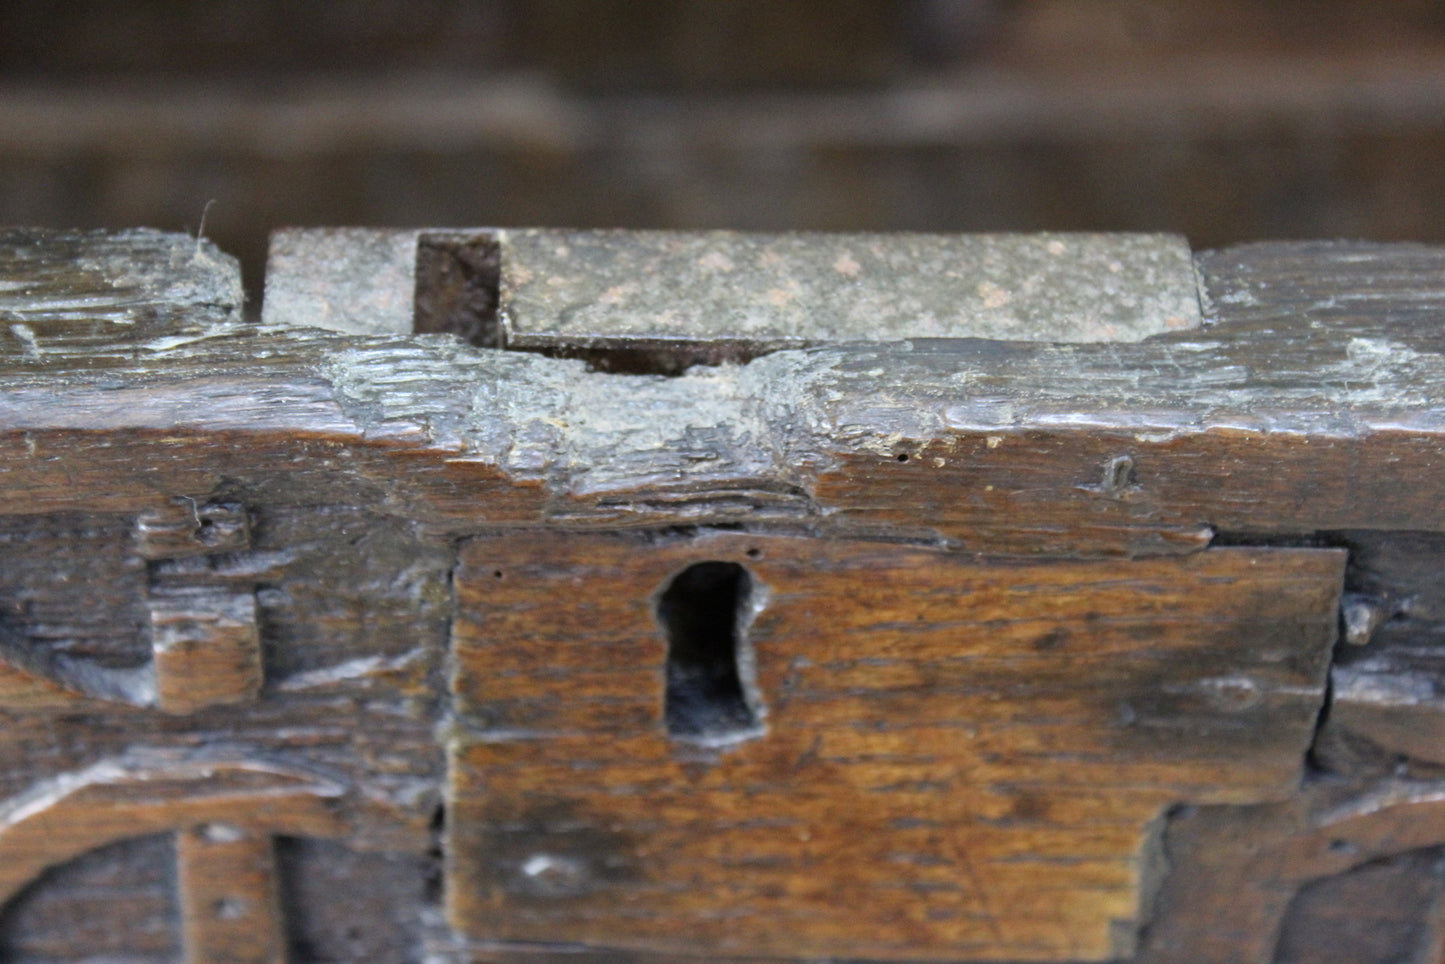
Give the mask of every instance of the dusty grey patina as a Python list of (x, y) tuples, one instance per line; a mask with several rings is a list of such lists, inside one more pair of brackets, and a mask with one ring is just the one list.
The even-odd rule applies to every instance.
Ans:
[(319, 228), (277, 231), (271, 236), (263, 302), (263, 322), (269, 325), (306, 326), (350, 334), (412, 333), (416, 250), (419, 231), (358, 228)]
[(932, 337), (978, 337), (1005, 340), (1082, 342), (1135, 341), (1160, 332), (1197, 326), (1199, 310), (1190, 250), (1182, 237), (1138, 234), (774, 234), (527, 230), (503, 232), (502, 312), (510, 343), (520, 347), (632, 338), (730, 338), (777, 346)]
[(781, 234), (528, 230), (446, 231), (333, 229), (284, 231), (273, 238), (264, 311), (266, 323), (317, 327), (352, 333), (411, 333), (417, 243), (422, 237), (500, 247), (499, 341), (508, 347), (531, 350), (632, 348), (655, 349), (686, 342), (722, 345), (718, 361), (819, 344), (939, 337), (1058, 342), (1132, 342), (1165, 332), (1200, 326), (1197, 278), (1188, 244), (1178, 236), (1138, 234), (929, 235), (925, 234)]

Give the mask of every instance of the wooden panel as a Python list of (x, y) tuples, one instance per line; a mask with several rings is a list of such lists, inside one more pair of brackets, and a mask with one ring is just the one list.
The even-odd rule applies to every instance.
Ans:
[[(1350, 894), (1400, 853), (1445, 843), (1445, 784), (1439, 780), (1441, 591), (1407, 574), (1440, 571), (1444, 252), (1407, 246), (1284, 245), (1201, 256), (1208, 327), (1128, 345), (1056, 346), (944, 340), (810, 349), (668, 379), (620, 377), (433, 337), (370, 339), (248, 323), (226, 259), (193, 238), (9, 233), (0, 238), (8, 319), (0, 337), (0, 650), (0, 842), (7, 888), (18, 897), (3, 942), (52, 959), (166, 953), (155, 939), (112, 945), (55, 923), (111, 897), (151, 931), (176, 926), (166, 901), (125, 892), (132, 875), (88, 876), (135, 858), (127, 834), (175, 835), (219, 818), (278, 834), (276, 869), (293, 956), (385, 961), (476, 954), (478, 960), (872, 957), (1117, 960), (1262, 963), (1319, 922), (1348, 922)], [(655, 605), (681, 606), (677, 576), (710, 559), (752, 574), (752, 661), (723, 678), (672, 667)], [(233, 643), (230, 683), (181, 716), (124, 681), (172, 668), (154, 630), (184, 598), (185, 631)], [(227, 782), (202, 757), (219, 750), (320, 780), (326, 828), (265, 823), (245, 792), (211, 812)], [(1339, 590), (1340, 551), (1220, 548), (1254, 541), (1351, 547), (1351, 612), (1373, 606), (1383, 621), (1337, 653), (1332, 708), (1321, 685)], [(706, 718), (668, 713), (667, 691), (702, 693), (736, 690)], [(460, 541), (456, 673), (445, 693), (452, 564)], [(1364, 566), (1364, 531), (1397, 546), (1401, 566)], [(440, 840), (441, 742), (452, 762), (448, 839)], [(713, 639), (737, 614), (704, 605), (693, 628)], [(445, 861), (453, 935), (434, 912)], [(1431, 907), (1398, 908), (1432, 934)], [(382, 922), (353, 939), (348, 916)]]
[(286, 964), (284, 924), (278, 899), (274, 847), (270, 836), (223, 824), (205, 824), (176, 835), (177, 885), (181, 898), (183, 941), (187, 961), (233, 964)]
[[(16, 232), (0, 240), (0, 256), (23, 317), (1, 336), (0, 510), (15, 513), (148, 510), (159, 494), (203, 500), (231, 480), (295, 505), (377, 505), (460, 537), (493, 526), (598, 528), (740, 523), (843, 535), (947, 540), (965, 551), (1079, 556), (1190, 553), (1207, 547), (1214, 532), (1309, 533), (1323, 528), (1438, 529), (1442, 488), (1438, 386), (1445, 383), (1438, 321), (1445, 252), (1413, 245), (1273, 245), (1200, 256), (1209, 326), (1135, 343), (1061, 346), (947, 339), (781, 352), (749, 363), (660, 380), (584, 372), (580, 363), (471, 348), (447, 339), (373, 339), (246, 324), (229, 296), (235, 281), (210, 247), (210, 273), (181, 289), (202, 302), (182, 311), (165, 296), (162, 255), (194, 261), (195, 239), (138, 242), (129, 275), (115, 240)], [(390, 289), (374, 263), (360, 259), (339, 268), (359, 291), (375, 286), (404, 310), (415, 291)], [(110, 274), (55, 268), (78, 251), (112, 266)], [(52, 305), (132, 289), (126, 302), (89, 301), (81, 317)]]
[[(274, 960), (292, 943), (291, 959), (419, 961), (434, 843), (430, 825), (440, 804), (442, 756), (434, 731), (441, 700), (440, 664), (448, 623), (451, 550), (418, 540), (415, 526), (341, 506), (295, 508), (209, 501), (203, 496), (171, 518), (172, 503), (138, 515), (33, 515), (0, 519), (1, 656), (15, 666), (0, 665), (0, 885), (13, 900), (0, 920), (0, 958), (7, 960)], [(138, 892), (129, 840), (154, 832), (164, 837), (165, 865), (148, 892)], [(315, 785), (257, 787), (232, 775), (234, 756), (309, 776)], [(109, 677), (153, 668), (158, 700), (133, 700), (102, 686)], [(305, 895), (277, 912), (264, 898), (275, 887)], [(125, 922), (101, 925), (96, 908), (115, 908)], [(274, 834), (280, 834), (274, 869), (268, 860)], [(216, 840), (196, 838), (202, 824)]]
[(1295, 897), (1283, 922), (1273, 964), (1307, 964), (1334, 960), (1362, 964), (1389, 964), (1402, 961), (1434, 964), (1445, 956), (1445, 934), (1442, 930), (1442, 880), (1445, 876), (1441, 850), (1437, 847), (1417, 850), (1370, 863), (1306, 885)]
[(172, 833), (123, 840), (51, 869), (7, 904), (0, 918), (0, 959), (17, 964), (50, 964), (82, 960), (123, 960), (131, 964), (175, 964), (183, 954), (178, 926), (179, 908), (174, 884), (176, 865)]
[(248, 703), (254, 701), (262, 685), (263, 670), (254, 593), (222, 593), (202, 591), (183, 594), (153, 595), (150, 601), (157, 706), (166, 713), (188, 713), (212, 705)]
[[(1184, 808), (1170, 820), (1165, 842), (1173, 869), (1159, 892), (1155, 924), (1146, 930), (1136, 964), (1269, 964), (1303, 946), (1300, 929), (1314, 929), (1314, 948), (1329, 931), (1361, 941), (1387, 917), (1386, 881), (1377, 875), (1383, 863), (1408, 853), (1445, 844), (1445, 784), (1406, 772), (1393, 778), (1353, 781), (1339, 774), (1306, 782), (1287, 802), (1250, 807)], [(1435, 941), (1440, 909), (1395, 890), (1400, 943), (1415, 944), (1413, 957), (1387, 956), (1386, 960), (1426, 961)], [(1379, 886), (1368, 901), (1351, 898), (1348, 892), (1373, 876)], [(1343, 956), (1350, 944), (1340, 941), (1333, 949), (1342, 955), (1317, 960), (1370, 961), (1370, 957)]]
[[(1240, 803), (1286, 797), (1298, 780), (1318, 710), (1335, 623), (1343, 554), (1332, 550), (1223, 549), (1181, 559), (1026, 564), (983, 561), (907, 546), (725, 533), (695, 537), (520, 535), (469, 541), (457, 577), (454, 693), (460, 726), (451, 747), (449, 911), (452, 925), (473, 939), (547, 940), (670, 952), (954, 959), (1103, 960), (1131, 952), (1157, 819), (1175, 801)], [(761, 734), (714, 746), (668, 735), (663, 705), (668, 647), (653, 612), (660, 595), (687, 566), (705, 560), (743, 565), (753, 581), (751, 643)]]

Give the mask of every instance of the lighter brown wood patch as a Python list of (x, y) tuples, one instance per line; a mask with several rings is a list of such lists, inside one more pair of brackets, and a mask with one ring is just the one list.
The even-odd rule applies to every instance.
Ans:
[[(1234, 803), (1284, 798), (1297, 783), (1319, 705), (1336, 618), (1343, 554), (1332, 550), (1220, 549), (1178, 559), (988, 564), (906, 546), (731, 534), (649, 541), (637, 536), (547, 534), (471, 540), (457, 577), (456, 669), (452, 685), (461, 724), (452, 745), (448, 897), (451, 924), (470, 938), (570, 942), (673, 953), (956, 959), (1101, 960), (1127, 954), (1141, 916), (1143, 854), (1154, 822), (1173, 802)], [(664, 719), (666, 641), (654, 613), (659, 591), (688, 566), (708, 559), (742, 565), (768, 598), (749, 628), (766, 734), (712, 750), (670, 737)]]

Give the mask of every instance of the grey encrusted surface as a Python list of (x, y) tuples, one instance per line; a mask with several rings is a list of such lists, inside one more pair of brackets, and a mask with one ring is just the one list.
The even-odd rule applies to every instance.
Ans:
[(852, 341), (890, 341), (916, 337), (963, 337), (1062, 342), (1128, 342), (1201, 324), (1196, 278), (1187, 242), (1176, 236), (1132, 234), (931, 235), (919, 234), (780, 234), (527, 230), (308, 229), (278, 232), (272, 240), (264, 309), (266, 323), (315, 327), (350, 333), (410, 333), (417, 239), (424, 233), (460, 238), (490, 236), (502, 245), (501, 318), (510, 347), (597, 346), (638, 341), (740, 341), (770, 349)]
[(946, 337), (1068, 342), (1135, 341), (1154, 334), (1198, 326), (1201, 318), (1188, 243), (1178, 236), (1131, 234), (756, 234), (713, 232), (503, 230), (502, 312), (509, 344), (522, 347), (556, 344), (589, 345), (625, 339), (737, 339), (773, 346)]
[(136, 315), (164, 307), (176, 312), (210, 306), (232, 309), (241, 305), (242, 291), (235, 259), (219, 251), (211, 241), (145, 229), (69, 233), (44, 230), (8, 229), (0, 231), (0, 264), (5, 266), (0, 281), (0, 315), (12, 320), (81, 318), (128, 324), (138, 320)]
[(411, 333), (417, 237), (422, 232), (411, 230), (351, 228), (281, 230), (273, 233), (269, 250), (263, 305), (265, 323), (313, 327), (350, 334)]
[(38, 229), (0, 230), (0, 357), (18, 359), (37, 370), (53, 356), (89, 351), (92, 362), (109, 364), (140, 351), (157, 351), (187, 341), (200, 331), (214, 332), (239, 324), (243, 296), (237, 262), (206, 240), (142, 229), (119, 232), (60, 232)]
[[(448, 335), (341, 336), (306, 324), (218, 325), (182, 336), (153, 337), (131, 328), (36, 360), (17, 350), (0, 353), (0, 428), (20, 438), (0, 468), (7, 500), (55, 508), (65, 501), (64, 475), (92, 456), (106, 462), (107, 498), (124, 508), (153, 488), (158, 472), (204, 481), (256, 472), (260, 455), (206, 442), (207, 433), (251, 432), (306, 451), (315, 437), (349, 450), (346, 460), (284, 457), (268, 484), (350, 493), (445, 527), (542, 524), (592, 527), (730, 523), (830, 526), (837, 531), (935, 533), (981, 550), (1072, 553), (1192, 551), (1207, 544), (1209, 528), (1440, 528), (1438, 491), (1406, 471), (1435, 455), (1442, 428), (1445, 349), (1440, 333), (1442, 250), (1410, 245), (1270, 245), (1199, 256), (1213, 323), (1132, 343), (1057, 344), (973, 339), (917, 339), (780, 351), (744, 365), (697, 368), (678, 378), (589, 372), (581, 361), (478, 348)], [(63, 463), (47, 459), (43, 433), (78, 430), (188, 432), (196, 446), (167, 445), (155, 464), (111, 463), (107, 452), (82, 453), (70, 439)]]

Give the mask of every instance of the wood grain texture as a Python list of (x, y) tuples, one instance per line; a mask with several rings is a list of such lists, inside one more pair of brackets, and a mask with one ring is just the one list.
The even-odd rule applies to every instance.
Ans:
[(263, 667), (254, 592), (219, 593), (203, 591), (151, 597), (150, 607), (156, 706), (168, 713), (189, 713), (205, 706), (254, 702), (262, 684)]
[[(435, 737), (450, 553), (419, 539), (412, 527), (345, 507), (277, 508), (251, 502), (245, 546), (228, 536), (202, 553), (188, 547), (168, 558), (147, 538), (154, 515), (24, 516), (6, 519), (9, 553), (0, 564), (0, 587), (14, 648), (39, 668), (30, 682), (53, 687), (54, 700), (3, 698), (0, 790), (14, 814), (33, 813), (36, 824), (7, 818), (0, 839), (19, 896), (5, 936), (17, 961), (81, 959), (111, 947), (126, 955), (159, 945), (156, 960), (218, 961), (234, 930), (243, 939), (232, 960), (361, 960), (375, 947), (389, 960), (419, 962), (442, 759)], [(185, 848), (161, 883), (174, 900), (139, 900), (131, 912), (141, 916), (111, 944), (78, 923), (102, 898), (76, 891), (67, 870), (146, 833), (176, 839), (214, 822), (244, 829), (255, 846), (276, 847), (281, 858), (322, 837), (334, 848), (280, 861), (271, 875), (245, 875), (201, 859), (188, 879)], [(285, 795), (274, 789), (242, 796), (218, 810), (211, 795), (225, 785), (222, 763), (238, 753), (268, 767), (290, 768), (327, 788), (317, 802), (325, 821), (288, 819)], [(266, 887), (309, 895), (274, 918), (211, 917), (205, 893), (225, 891), (249, 879), (257, 896)], [(153, 666), (164, 699), (173, 685), (184, 705), (107, 698), (94, 690), (95, 675)], [(107, 796), (99, 810), (71, 807), (45, 790), (87, 784), (95, 774)], [(115, 907), (126, 907), (124, 869), (112, 868), (97, 887)], [(150, 763), (128, 778), (137, 747)], [(107, 773), (121, 773), (124, 785), (109, 791)], [(359, 927), (346, 919), (359, 914), (376, 921)], [(173, 797), (144, 803), (168, 785)], [(218, 642), (245, 644), (225, 653)]]
[(181, 900), (183, 946), (188, 960), (214, 962), (218, 964), (286, 964), (286, 937), (278, 891), (274, 846), (270, 836), (223, 823), (211, 823), (187, 829), (176, 837), (178, 868), (176, 881)]
[(115, 841), (170, 829), (216, 823), (259, 832), (328, 837), (341, 834), (345, 825), (328, 803), (343, 794), (341, 787), (315, 775), (279, 767), (264, 760), (222, 755), (139, 752), (115, 758), (57, 780), (37, 782), (30, 792), (8, 800), (0, 830), (0, 851), (4, 856), (0, 895), (11, 897), (45, 868)]
[(174, 882), (176, 867), (173, 835), (168, 833), (130, 839), (94, 850), (79, 858), (50, 869), (6, 904), (0, 919), (0, 951), (6, 960), (26, 964), (94, 958), (134, 961), (138, 964), (174, 964), (182, 955), (178, 902)]
[[(959, 340), (812, 348), (669, 378), (588, 373), (582, 363), (480, 350), (443, 335), (367, 337), (246, 322), (226, 256), (190, 237), (10, 231), (0, 243), (0, 845), (9, 903), (0, 940), (16, 961), (204, 958), (229, 939), (187, 894), (280, 893), (286, 911), (242, 951), (265, 960), (282, 932), (288, 960), (481, 961), (861, 958), (1175, 962), (1287, 960), (1403, 922), (1413, 953), (1437, 946), (1433, 884), (1423, 855), (1440, 846), (1440, 571), (1445, 252), (1406, 245), (1267, 245), (1198, 256), (1207, 327), (1129, 345), (1037, 345)], [(711, 560), (752, 574), (751, 664), (737, 669), (744, 718), (726, 748), (668, 731), (668, 638), (654, 608), (688, 566)], [(183, 895), (172, 887), (184, 836), (219, 821), (245, 830), (249, 874), (210, 871)], [(92, 923), (98, 906), (120, 907), (128, 926), (104, 938)], [(1361, 904), (1357, 933), (1340, 903), (1366, 888), (1400, 896)], [(1343, 645), (1324, 685), (1347, 557)]]
[[(535, 535), (469, 541), (459, 570), (454, 689), (460, 727), (452, 748), (449, 908), (453, 925), (470, 937), (548, 940), (689, 954), (701, 947), (732, 954), (951, 959), (1105, 960), (1127, 953), (1148, 887), (1148, 841), (1166, 807), (1184, 801), (1241, 803), (1289, 796), (1320, 709), (1343, 558), (1330, 550), (1217, 550), (1175, 562), (992, 564), (914, 547), (732, 534), (665, 538)], [(767, 597), (750, 629), (767, 734), (720, 750), (669, 739), (660, 711), (666, 650), (652, 612), (662, 587), (685, 566), (709, 559), (746, 565)]]
[[(1159, 919), (1146, 933), (1138, 964), (1183, 960), (1240, 964), (1268, 964), (1300, 947), (1299, 926), (1326, 910), (1316, 899), (1321, 889), (1349, 893), (1348, 875), (1379, 869), (1381, 862), (1438, 846), (1445, 837), (1445, 786), (1439, 780), (1408, 776), (1374, 781), (1321, 780), (1307, 785), (1289, 801), (1255, 807), (1207, 808), (1182, 813), (1171, 824), (1164, 842), (1174, 868), (1159, 894)], [(1417, 959), (1436, 944), (1436, 915), (1427, 880), (1420, 915), (1409, 921), (1410, 934), (1399, 935)], [(1354, 924), (1336, 929), (1337, 936), (1359, 940), (1364, 947), (1380, 913), (1378, 902), (1361, 906)], [(1375, 958), (1360, 958), (1372, 964), (1401, 959), (1384, 953)], [(1327, 912), (1338, 915), (1351, 909), (1336, 907)]]
[(1428, 847), (1377, 860), (1303, 886), (1286, 911), (1274, 957), (1275, 964), (1309, 964), (1316, 961), (1343, 960), (1355, 962), (1417, 961), (1432, 964), (1445, 956), (1442, 928), (1442, 855), (1439, 847)]
[[(1270, 247), (1201, 258), (1210, 327), (1128, 345), (1040, 345), (947, 339), (779, 352), (739, 368), (698, 371), (676, 379), (587, 373), (581, 363), (475, 349), (445, 336), (379, 338), (250, 326), (206, 301), (161, 335), (137, 325), (90, 325), (99, 342), (73, 343), (55, 312), (26, 320), (38, 348), (13, 333), (0, 357), (7, 388), (0, 402), (0, 509), (10, 512), (64, 511), (76, 506), (74, 479), (104, 475), (108, 485), (87, 495), (95, 508), (142, 512), (160, 493), (203, 497), (228, 478), (267, 480), (280, 496), (374, 505), (458, 535), (490, 526), (549, 526), (578, 529), (743, 523), (837, 535), (911, 535), (969, 551), (1080, 556), (1185, 553), (1203, 548), (1214, 531), (1306, 532), (1337, 528), (1437, 529), (1441, 490), (1428, 470), (1441, 456), (1439, 390), (1445, 371), (1432, 318), (1445, 302), (1438, 283), (1445, 256), (1431, 248), (1339, 244)], [(33, 277), (77, 241), (24, 234), (8, 247), (10, 270), (38, 302), (52, 285), (89, 284), (90, 275)], [(1134, 465), (1117, 486), (1108, 468), (1121, 458)]]
[(1445, 656), (1441, 627), (1445, 617), (1445, 541), (1436, 533), (1411, 532), (1390, 534), (1351, 532), (1337, 534), (1336, 541), (1349, 547), (1351, 561), (1347, 584), (1347, 609), (1365, 612), (1366, 631), (1338, 653), (1332, 671), (1333, 701), (1316, 743), (1321, 764), (1338, 773), (1386, 777), (1402, 765), (1425, 771), (1445, 763)]

